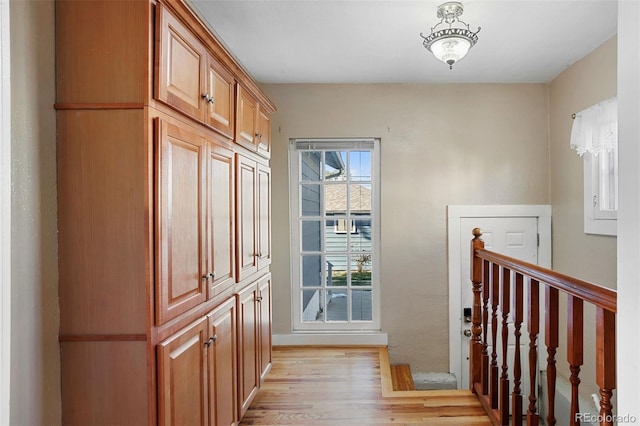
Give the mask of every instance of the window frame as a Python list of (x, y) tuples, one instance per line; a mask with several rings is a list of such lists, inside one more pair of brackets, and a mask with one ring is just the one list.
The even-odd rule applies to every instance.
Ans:
[[(380, 331), (381, 327), (379, 256), (380, 246), (380, 138), (337, 138), (318, 139), (296, 138), (290, 139), (289, 154), (290, 244), (292, 323), (292, 331), (297, 332), (335, 332)], [(310, 151), (335, 150), (347, 150), (352, 151), (367, 150), (371, 152), (371, 212), (370, 216), (373, 235), (371, 242), (371, 290), (372, 316), (371, 320), (357, 320), (349, 319), (345, 321), (303, 321), (302, 302), (303, 290), (310, 290), (314, 288), (302, 287), (302, 269), (301, 264), (302, 252), (302, 241), (301, 237), (303, 220), (316, 220), (316, 218), (303, 217), (300, 212), (301, 205), (300, 186), (304, 181), (300, 179), (300, 156), (297, 147), (298, 142), (314, 144), (315, 148), (309, 148)], [(327, 286), (326, 273), (323, 267), (321, 287), (324, 291)], [(331, 252), (326, 251), (326, 247), (321, 247), (319, 254), (335, 255)], [(324, 224), (321, 228), (321, 233), (329, 232)], [(364, 149), (358, 145), (374, 146), (370, 149)], [(348, 219), (342, 216), (338, 216), (333, 220)], [(321, 207), (321, 217), (324, 217), (324, 207)], [(333, 147), (321, 146), (332, 143)], [(359, 290), (356, 286), (348, 290)], [(353, 227), (356, 227), (355, 220), (352, 220)], [(359, 181), (347, 181), (356, 184)], [(314, 255), (305, 251), (306, 255)], [(324, 233), (321, 238), (324, 242)], [(350, 306), (347, 312), (351, 312)]]
[[(599, 208), (600, 204), (600, 188), (604, 183), (604, 179), (600, 172), (600, 165), (603, 153), (597, 156), (588, 152), (583, 155), (584, 191), (584, 232), (587, 234), (613, 236), (617, 236), (617, 210), (602, 210)], [(617, 150), (613, 150), (616, 158), (613, 169), (617, 169)], [(613, 173), (618, 177), (618, 170)], [(618, 195), (616, 190), (616, 200)]]

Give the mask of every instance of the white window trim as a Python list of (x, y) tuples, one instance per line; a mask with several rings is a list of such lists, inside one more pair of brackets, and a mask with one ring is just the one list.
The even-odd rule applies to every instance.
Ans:
[[(291, 297), (292, 308), (291, 313), (292, 334), (318, 336), (312, 333), (321, 333), (326, 336), (341, 336), (343, 332), (353, 338), (353, 333), (376, 333), (376, 339), (383, 338), (386, 342), (386, 334), (378, 333), (381, 327), (380, 288), (380, 260), (379, 256), (380, 246), (380, 139), (369, 138), (323, 139), (299, 139), (290, 139), (289, 156), (289, 172), (290, 184), (289, 188), (290, 206), (290, 230)], [(332, 323), (309, 323), (301, 321), (300, 303), (295, 301), (294, 297), (298, 298), (300, 291), (297, 277), (300, 277), (299, 252), (300, 226), (298, 226), (299, 220), (298, 161), (296, 142), (301, 140), (312, 142), (320, 142), (324, 141), (343, 142), (347, 145), (359, 141), (369, 142), (373, 141), (374, 145), (371, 160), (372, 183), (377, 182), (376, 190), (372, 190), (372, 226), (374, 230), (374, 236), (372, 242), (374, 248), (372, 256), (372, 321), (356, 321), (349, 323), (338, 322)], [(369, 341), (370, 337), (365, 337), (365, 341)], [(338, 337), (337, 342), (342, 341)]]
[(10, 366), (11, 344), (11, 205), (11, 120), (10, 45), (10, 0), (0, 0), (0, 133), (0, 259), (0, 424), (10, 424)]
[(608, 218), (600, 217), (596, 214), (597, 202), (599, 191), (599, 180), (598, 157), (586, 152), (583, 157), (584, 185), (584, 198), (583, 202), (584, 210), (584, 233), (589, 234), (613, 236), (617, 236), (617, 219), (615, 213)]

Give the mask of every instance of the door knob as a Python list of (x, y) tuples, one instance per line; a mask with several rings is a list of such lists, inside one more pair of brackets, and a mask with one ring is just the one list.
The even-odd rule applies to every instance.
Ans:
[(463, 334), (467, 337), (471, 337), (472, 335), (472, 333), (470, 329), (465, 329), (463, 332)]

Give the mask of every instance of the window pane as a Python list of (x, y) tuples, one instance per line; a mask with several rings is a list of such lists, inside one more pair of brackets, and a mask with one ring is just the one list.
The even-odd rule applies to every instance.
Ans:
[(340, 151), (325, 151), (325, 180), (329, 181), (336, 180), (345, 180), (346, 176), (346, 152)]
[(372, 283), (371, 278), (372, 270), (371, 265), (372, 261), (372, 257), (370, 253), (364, 253), (359, 255), (355, 255), (351, 257), (351, 286), (371, 286)]
[(342, 290), (327, 290), (327, 301), (326, 305), (327, 315), (327, 321), (348, 321), (347, 289)]
[(347, 286), (347, 255), (333, 255), (331, 256), (327, 256), (326, 269), (327, 267), (327, 287), (336, 286)]
[(599, 165), (599, 173), (600, 177), (599, 182), (599, 188), (600, 210), (609, 211), (617, 211), (617, 152), (613, 150), (609, 152), (604, 152), (600, 154), (598, 159)]
[(325, 234), (325, 243), (327, 252), (347, 252), (347, 242), (348, 236), (344, 229), (347, 221), (346, 219), (332, 219), (326, 221)]
[(353, 234), (351, 234), (351, 245), (350, 247), (352, 252), (371, 252), (373, 247), (372, 242), (373, 235), (372, 234), (372, 223), (370, 219), (359, 219), (355, 218), (355, 226), (356, 232)]
[(302, 184), (301, 187), (301, 212), (302, 216), (319, 216), (321, 212), (321, 189), (320, 185), (316, 184)]
[(325, 309), (323, 301), (324, 301), (323, 295), (325, 291), (319, 290), (302, 290), (302, 321), (312, 322), (317, 321), (323, 322), (324, 318), (324, 313)]
[(313, 151), (305, 151), (300, 154), (301, 165), (300, 163), (301, 175), (301, 181), (320, 181), (321, 177), (321, 152)]
[(322, 281), (322, 265), (321, 267), (322, 260), (322, 256), (318, 255), (306, 255), (302, 257), (302, 287), (316, 286), (320, 286)]
[(371, 151), (351, 151), (349, 158), (349, 166), (350, 168), (349, 173), (351, 180), (356, 181), (371, 181)]
[(371, 290), (352, 290), (352, 320), (357, 321), (372, 321), (372, 303)]
[(302, 221), (302, 251), (321, 251), (321, 221)]
[(327, 214), (345, 214), (347, 207), (347, 188), (346, 184), (335, 184), (331, 185), (325, 185), (325, 208)]
[(350, 187), (350, 209), (351, 213), (370, 214), (371, 210), (371, 184), (351, 184)]

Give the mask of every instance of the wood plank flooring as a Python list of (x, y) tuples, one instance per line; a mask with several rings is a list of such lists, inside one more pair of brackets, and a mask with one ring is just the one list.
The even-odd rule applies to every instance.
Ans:
[(242, 420), (240, 425), (392, 425), (412, 425), (416, 424), (441, 425), (491, 425), (490, 420), (473, 394), (466, 390), (446, 391), (393, 391), (386, 348), (370, 347), (274, 347), (272, 368), (259, 392)]

